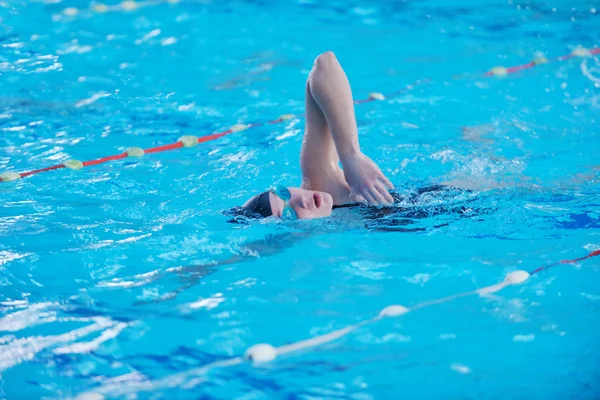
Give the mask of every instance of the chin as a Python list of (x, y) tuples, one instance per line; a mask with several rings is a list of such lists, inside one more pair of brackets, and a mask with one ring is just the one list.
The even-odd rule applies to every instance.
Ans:
[(328, 215), (330, 215), (332, 211), (333, 205), (333, 200), (332, 196), (328, 193), (324, 193), (326, 198), (326, 206), (328, 210)]

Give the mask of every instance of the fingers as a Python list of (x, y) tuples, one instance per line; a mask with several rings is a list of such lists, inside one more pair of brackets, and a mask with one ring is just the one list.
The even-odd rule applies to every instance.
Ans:
[(361, 193), (361, 194), (366, 201), (370, 204), (373, 205), (377, 205), (378, 203), (368, 190), (366, 190)]
[(393, 199), (384, 186), (381, 182), (377, 182), (374, 185), (363, 190), (362, 196), (367, 200), (369, 204), (374, 205), (383, 205), (393, 203)]
[(375, 189), (382, 195), (385, 200), (386, 201), (382, 204), (391, 204), (394, 202), (394, 198), (392, 196), (381, 181), (377, 181), (375, 185)]
[(389, 189), (393, 189), (395, 188), (394, 186), (388, 178), (380, 171), (379, 174), (378, 179), (384, 183)]
[(384, 205), (388, 203), (388, 202), (385, 198), (379, 191), (375, 185), (371, 187), (370, 191), (371, 195), (376, 201), (376, 205)]

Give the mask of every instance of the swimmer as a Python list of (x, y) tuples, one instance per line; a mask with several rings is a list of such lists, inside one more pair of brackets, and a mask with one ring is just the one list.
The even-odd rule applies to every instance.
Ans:
[(349, 82), (343, 69), (332, 52), (325, 52), (316, 58), (306, 84), (306, 126), (300, 156), (302, 175), (302, 183), (300, 187), (288, 187), (280, 185), (251, 198), (238, 210), (247, 217), (260, 218), (273, 217), (290, 220), (322, 218), (330, 215), (333, 208), (353, 203), (366, 203), (377, 206), (392, 204), (394, 199), (388, 190), (395, 188), (375, 163), (360, 150), (353, 100)]

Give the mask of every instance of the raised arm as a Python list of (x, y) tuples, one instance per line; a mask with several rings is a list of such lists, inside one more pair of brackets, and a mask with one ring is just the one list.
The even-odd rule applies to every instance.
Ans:
[[(357, 196), (352, 194), (351, 189), (359, 194), (371, 204), (390, 204), (393, 200), (384, 185), (393, 188), (391, 182), (385, 177), (376, 164), (361, 152), (359, 144), (351, 90), (347, 77), (333, 53), (327, 52), (317, 57), (307, 82), (306, 91), (306, 129), (301, 152), (301, 163), (303, 175), (303, 186), (308, 189), (326, 191), (332, 195), (336, 204), (357, 200)], [(340, 160), (343, 167), (343, 172), (339, 167)]]

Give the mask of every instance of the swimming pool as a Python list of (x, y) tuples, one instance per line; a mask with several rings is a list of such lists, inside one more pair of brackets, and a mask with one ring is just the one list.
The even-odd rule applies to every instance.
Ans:
[[(591, 2), (465, 1), (450, 6), (440, 1), (400, 2), (234, 1), (106, 2), (106, 6), (76, 1), (0, 2), (3, 31), (0, 41), (0, 171), (26, 172), (74, 160), (87, 161), (121, 153), (133, 145), (144, 149), (175, 143), (183, 135), (205, 136), (237, 125), (260, 123), (303, 113), (304, 84), (313, 59), (324, 50), (334, 50), (349, 76), (357, 100), (379, 92), (388, 97), (356, 105), (361, 146), (404, 193), (429, 184), (448, 182), (472, 191), (416, 205), (426, 212), (440, 206), (466, 207), (463, 214), (433, 212), (406, 225), (423, 230), (382, 232), (369, 229), (348, 210), (335, 211), (334, 218), (293, 224), (229, 224), (222, 212), (275, 183), (296, 185), (300, 179), (298, 155), (304, 121), (296, 117), (235, 132), (195, 146), (73, 169), (53, 170), (0, 184), (0, 398), (134, 397), (145, 398), (461, 398), (596, 399), (600, 394), (598, 330), (600, 326), (599, 257), (551, 267), (494, 293), (478, 293), (417, 309), (419, 304), (496, 285), (514, 270), (530, 271), (557, 261), (582, 257), (600, 248), (599, 161), (600, 60), (579, 48), (596, 49), (600, 44), (597, 6)], [(256, 365), (234, 362), (256, 343), (284, 346), (368, 321), (391, 304), (411, 308), (409, 313), (356, 327), (340, 338)], [(552, 61), (501, 76), (484, 75), (496, 66), (521, 66), (541, 57)], [(575, 51), (585, 55), (557, 60)]]

